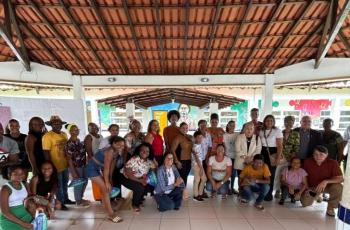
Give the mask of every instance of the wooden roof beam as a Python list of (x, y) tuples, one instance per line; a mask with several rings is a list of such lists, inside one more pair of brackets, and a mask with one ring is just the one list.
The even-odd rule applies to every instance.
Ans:
[(248, 15), (253, 3), (253, 0), (249, 0), (248, 6), (247, 6), (241, 22), (239, 25), (237, 32), (233, 38), (232, 44), (229, 50), (225, 61), (222, 67), (221, 72), (222, 73), (224, 73), (226, 67), (230, 59), (232, 53), (234, 49), (238, 39), (239, 34), (240, 34), (242, 29), (244, 25)]
[(343, 31), (340, 30), (338, 36), (339, 38), (342, 42), (346, 48), (350, 55), (350, 43), (343, 32)]
[(287, 34), (283, 36), (284, 38), (279, 42), (277, 46), (272, 53), (268, 56), (268, 60), (263, 61), (260, 68), (261, 68), (261, 72), (262, 72), (266, 73), (269, 64), (273, 59), (279, 50), (283, 45), (289, 38), (289, 37), (297, 27), (298, 27), (302, 20), (302, 18), (304, 18), (307, 13), (311, 8), (315, 2), (315, 0), (311, 0), (313, 1), (308, 1), (308, 3), (298, 19), (293, 24), (288, 30)]
[(184, 34), (185, 38), (183, 40), (183, 44), (184, 48), (183, 53), (182, 70), (183, 74), (186, 74), (187, 71), (186, 68), (187, 48), (188, 39), (189, 23), (189, 17), (190, 11), (189, 4), (190, 6), (189, 0), (186, 0), (185, 7), (185, 15)]
[(274, 8), (270, 21), (266, 24), (265, 25), (262, 30), (263, 32), (261, 36), (260, 36), (258, 40), (254, 45), (254, 47), (250, 52), (248, 56), (248, 58), (242, 67), (241, 70), (242, 73), (245, 73), (249, 64), (249, 63), (253, 56), (256, 50), (260, 43), (267, 34), (270, 27), (276, 20), (276, 18), (280, 12), (282, 8), (283, 4), (285, 4), (285, 0), (280, 0), (280, 1), (276, 7)]
[(60, 60), (59, 56), (54, 53), (38, 38), (35, 34), (27, 25), (27, 24), (19, 19), (18, 21), (20, 26), (21, 27), (22, 27), (27, 31), (30, 36), (34, 38), (35, 42), (37, 43), (43, 48), (44, 52), (45, 52), (55, 60), (51, 60), (59, 63), (61, 68), (64, 69), (70, 69), (70, 67), (66, 65)]
[[(16, 23), (15, 17), (11, 1), (9, 0), (5, 0), (3, 1), (4, 13), (4, 24), (0, 24), (0, 35), (12, 51), (16, 57), (21, 63), (27, 71), (31, 71), (30, 65), (30, 61), (27, 54), (23, 52), (23, 48), (22, 44), (23, 40), (23, 38), (21, 42), (21, 34), (16, 32), (17, 36), (20, 41), (21, 46), (20, 49), (17, 47), (13, 39), (12, 32), (12, 23)], [(16, 24), (14, 26), (16, 30), (16, 25), (18, 30), (18, 25)]]
[(161, 69), (161, 73), (164, 74), (165, 68), (165, 61), (164, 46), (162, 37), (162, 33), (161, 24), (160, 15), (159, 0), (154, 0), (155, 9), (156, 17), (156, 24), (157, 22), (156, 29), (158, 38), (158, 42), (160, 47), (160, 55), (161, 59), (160, 63)]
[(49, 21), (39, 8), (36, 3), (31, 0), (28, 0), (28, 1), (30, 5), (44, 22), (54, 35), (65, 47), (72, 56), (76, 61), (84, 70), (87, 74), (88, 73), (88, 69), (75, 53), (70, 47), (65, 40), (65, 39), (54, 27)]
[(134, 42), (137, 49), (138, 55), (141, 62), (142, 68), (144, 69), (144, 73), (148, 74), (148, 70), (146, 66), (145, 61), (141, 52), (140, 44), (139, 43), (136, 34), (135, 28), (133, 25), (132, 19), (128, 8), (127, 0), (122, 0), (123, 4), (124, 12), (126, 15), (129, 25), (133, 39)]
[(108, 72), (105, 68), (102, 61), (93, 48), (82, 31), (80, 27), (76, 21), (73, 17), (69, 10), (69, 6), (66, 5), (63, 0), (59, 0), (59, 2), (62, 6), (63, 9), (65, 13), (68, 17), (71, 22), (74, 26), (74, 27), (77, 31), (82, 39), (83, 39), (85, 43), (88, 47), (89, 48), (89, 52), (91, 52), (96, 60), (102, 68), (102, 70), (103, 68), (106, 75)]
[(317, 69), (320, 65), (322, 61), (326, 55), (334, 40), (338, 33), (341, 28), (342, 25), (349, 13), (350, 9), (350, 0), (347, 0), (336, 21), (332, 28), (330, 34), (329, 32), (328, 38), (326, 42), (322, 47), (320, 53), (315, 62), (315, 64), (314, 68)]
[(99, 23), (102, 27), (105, 34), (106, 38), (110, 44), (110, 46), (118, 62), (120, 67), (123, 71), (124, 74), (129, 74), (129, 72), (128, 68), (121, 55), (119, 50), (113, 41), (113, 39), (109, 30), (100, 12), (100, 8), (97, 4), (95, 0), (90, 0), (90, 4), (93, 9), (93, 11), (95, 14)]
[(206, 50), (204, 55), (204, 59), (202, 63), (202, 72), (204, 75), (207, 71), (209, 57), (211, 52), (210, 52), (212, 45), (213, 39), (216, 33), (217, 28), (217, 24), (219, 17), (223, 0), (217, 0), (214, 17), (213, 18), (211, 29), (209, 34), (210, 34), (209, 40), (208, 41)]
[(285, 65), (287, 66), (293, 63), (292, 61), (294, 60), (301, 51), (302, 50), (309, 46), (309, 45), (313, 40), (314, 37), (320, 35), (318, 34), (322, 31), (323, 25), (323, 23), (321, 23), (319, 27), (305, 39), (305, 43), (304, 43), (299, 47), (294, 50), (290, 55), (290, 56), (287, 60)]

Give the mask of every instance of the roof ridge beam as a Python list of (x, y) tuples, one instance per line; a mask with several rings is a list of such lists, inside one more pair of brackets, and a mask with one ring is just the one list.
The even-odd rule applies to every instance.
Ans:
[(347, 0), (342, 10), (341, 10), (339, 15), (338, 18), (333, 26), (326, 42), (315, 62), (314, 68), (317, 69), (320, 65), (322, 61), (323, 60), (332, 44), (338, 33), (341, 28), (342, 25), (348, 15), (350, 11), (350, 0)]

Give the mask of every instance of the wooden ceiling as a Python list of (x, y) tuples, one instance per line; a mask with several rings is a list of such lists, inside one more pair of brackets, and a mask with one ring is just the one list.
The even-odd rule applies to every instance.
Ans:
[(126, 108), (126, 103), (131, 102), (135, 103), (135, 105), (141, 108), (146, 108), (151, 107), (157, 105), (170, 103), (174, 102), (184, 104), (200, 107), (205, 107), (211, 102), (215, 102), (219, 104), (219, 109), (227, 107), (245, 101), (245, 100), (230, 96), (220, 94), (216, 94), (192, 89), (168, 88), (156, 88), (134, 93), (121, 95), (98, 100), (98, 103), (104, 103), (113, 106), (121, 108)]
[[(143, 75), (214, 74), (248, 74), (271, 73), (278, 68), (312, 59), (317, 59), (336, 22), (350, 0), (185, 0), (17, 0), (3, 0), (0, 4), (0, 22), (20, 54), (24, 63), (33, 61), (57, 68), (71, 71), (75, 74), (86, 75), (110, 75), (115, 74)], [(350, 57), (350, 16), (346, 14), (346, 18), (327, 53), (326, 57)], [(17, 60), (18, 56), (9, 46), (2, 35), (0, 39), (0, 61)]]

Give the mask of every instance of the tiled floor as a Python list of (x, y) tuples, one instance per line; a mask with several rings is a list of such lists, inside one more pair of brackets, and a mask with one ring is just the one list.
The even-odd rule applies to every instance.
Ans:
[[(79, 209), (72, 207), (70, 211), (66, 212), (57, 211), (56, 215), (57, 219), (49, 222), (49, 229), (82, 229), (86, 230), (90, 229), (107, 230), (111, 229), (124, 230), (154, 230), (158, 229), (175, 230), (227, 230), (225, 229), (234, 230), (249, 229), (262, 230), (266, 229), (271, 230), (283, 229), (288, 230), (331, 230), (336, 229), (336, 219), (325, 216), (326, 203), (319, 204), (315, 204), (314, 207), (302, 208), (298, 205), (292, 205), (289, 203), (282, 207), (275, 202), (265, 204), (266, 210), (263, 212), (257, 210), (251, 205), (243, 205), (238, 203), (236, 196), (232, 196), (223, 202), (220, 198), (214, 199), (209, 199), (201, 203), (195, 202), (191, 199), (185, 201), (179, 211), (170, 211), (163, 213), (159, 213), (156, 209), (155, 201), (151, 198), (147, 197), (145, 205), (140, 214), (135, 214), (131, 211), (122, 211), (120, 214), (124, 219), (123, 223), (115, 224), (105, 219), (104, 209), (98, 203), (94, 203), (89, 209)], [(92, 196), (89, 188), (86, 193), (88, 198)]]

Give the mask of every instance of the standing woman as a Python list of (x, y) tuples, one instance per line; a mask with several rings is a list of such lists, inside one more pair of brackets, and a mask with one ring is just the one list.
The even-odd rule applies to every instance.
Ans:
[(223, 144), (224, 140), (223, 136), (225, 132), (221, 127), (218, 127), (219, 123), (219, 118), (218, 114), (214, 113), (210, 115), (210, 121), (211, 127), (208, 128), (208, 132), (210, 135), (212, 140), (212, 144), (211, 155), (215, 155), (217, 146), (219, 144)]
[(115, 124), (111, 124), (108, 128), (108, 130), (110, 134), (110, 136), (108, 136), (102, 139), (101, 141), (98, 149), (103, 149), (110, 146), (110, 138), (114, 137), (119, 135), (119, 125)]
[(0, 205), (1, 209), (0, 220), (0, 229), (7, 230), (12, 230), (33, 229), (31, 222), (33, 218), (24, 206), (24, 202), (28, 195), (28, 191), (23, 182), (24, 172), (22, 166), (13, 166), (8, 168), (8, 175), (5, 173), (3, 173), (4, 178), (9, 180), (6, 184), (2, 186), (0, 194)]
[(174, 156), (174, 161), (179, 171), (181, 177), (184, 181), (185, 185), (187, 185), (187, 178), (190, 172), (191, 168), (191, 164), (192, 148), (193, 146), (192, 137), (186, 133), (188, 133), (188, 127), (187, 123), (183, 122), (180, 125), (180, 133), (175, 139), (172, 144), (171, 151)]
[(117, 156), (123, 152), (125, 144), (124, 138), (118, 136), (114, 136), (110, 138), (110, 146), (104, 149), (99, 150), (89, 161), (86, 167), (87, 177), (91, 178), (91, 181), (97, 184), (101, 192), (102, 200), (108, 215), (108, 219), (115, 223), (121, 222), (122, 218), (120, 217), (113, 211), (110, 200), (110, 193), (112, 189), (111, 181), (113, 170), (115, 166)]
[(136, 147), (140, 145), (144, 140), (145, 136), (141, 131), (141, 124), (138, 120), (134, 119), (135, 120), (132, 120), (129, 126), (129, 127), (131, 131), (127, 134), (125, 136), (126, 146), (126, 150), (128, 154), (127, 156), (127, 160), (131, 158), (134, 153)]
[(42, 138), (44, 135), (46, 130), (45, 127), (43, 119), (39, 117), (32, 117), (29, 122), (29, 128), (28, 135), (25, 140), (25, 145), (26, 153), (28, 154), (28, 158), (31, 165), (32, 171), (34, 176), (37, 175), (40, 170), (41, 166), (45, 161), (45, 157), (42, 145)]
[(27, 136), (26, 134), (20, 133), (20, 125), (17, 119), (11, 119), (8, 124), (6, 128), (6, 133), (4, 136), (8, 137), (15, 141), (16, 141), (17, 144), (19, 148), (19, 159), (24, 170), (25, 174), (25, 181), (27, 180), (28, 174), (31, 168), (31, 165), (28, 158), (25, 147), (25, 140)]
[(274, 187), (275, 176), (276, 168), (280, 161), (282, 157), (283, 147), (283, 135), (281, 130), (275, 126), (275, 119), (273, 115), (267, 115), (263, 121), (263, 127), (259, 134), (261, 139), (262, 145), (262, 149), (261, 154), (263, 155), (265, 163), (267, 164), (271, 173), (270, 188), (268, 193), (265, 198), (265, 201), (272, 201), (273, 197), (272, 194)]
[[(236, 152), (235, 154), (235, 142), (237, 137), (239, 133), (235, 133), (235, 121), (231, 120), (227, 123), (226, 128), (226, 132), (224, 135), (225, 154), (225, 155), (231, 159), (232, 163), (233, 166), (234, 164)], [(228, 194), (228, 195), (237, 194), (239, 193), (234, 189), (234, 185), (236, 174), (236, 170), (232, 169), (232, 173), (230, 181), (230, 188)]]
[(170, 125), (166, 127), (163, 131), (163, 135), (166, 148), (166, 153), (170, 152), (171, 151), (171, 147), (173, 142), (176, 137), (180, 132), (179, 128), (177, 125), (177, 123), (180, 118), (180, 113), (176, 110), (172, 110), (168, 112), (167, 117), (167, 118), (170, 123)]
[(84, 140), (84, 143), (86, 150), (88, 158), (89, 159), (91, 159), (97, 151), (102, 140), (102, 136), (98, 133), (99, 131), (99, 130), (98, 126), (94, 123), (90, 122), (88, 125), (88, 133)]
[(238, 177), (243, 169), (244, 169), (245, 165), (248, 165), (252, 163), (255, 155), (260, 154), (262, 147), (260, 137), (255, 135), (255, 129), (254, 124), (253, 122), (249, 122), (245, 124), (243, 129), (243, 133), (238, 135), (235, 143), (236, 157), (234, 163), (234, 169), (238, 172)]
[(160, 134), (159, 133), (160, 129), (159, 126), (159, 122), (156, 120), (151, 120), (149, 123), (148, 128), (148, 132), (145, 138), (145, 142), (149, 143), (152, 147), (152, 152), (153, 150), (154, 157), (157, 162), (158, 166), (162, 165), (163, 163), (163, 157), (164, 151), (163, 140)]
[(83, 199), (84, 194), (87, 184), (87, 180), (85, 168), (87, 159), (85, 146), (78, 137), (79, 135), (79, 131), (78, 127), (74, 124), (67, 124), (66, 127), (67, 131), (70, 133), (70, 137), (67, 142), (65, 147), (65, 151), (68, 159), (68, 163), (71, 174), (74, 180), (80, 179), (85, 180), (83, 184), (74, 187), (74, 194), (76, 205), (82, 207), (86, 207), (90, 206), (90, 202)]

